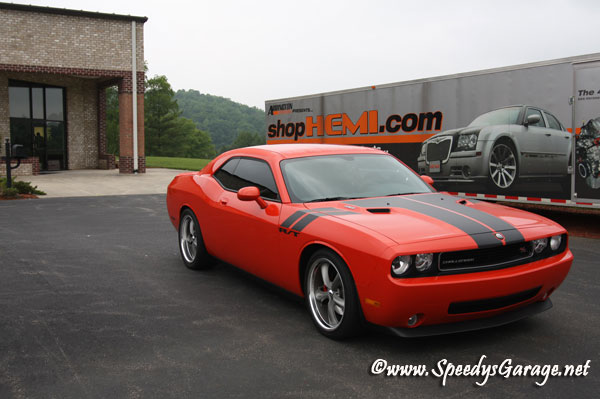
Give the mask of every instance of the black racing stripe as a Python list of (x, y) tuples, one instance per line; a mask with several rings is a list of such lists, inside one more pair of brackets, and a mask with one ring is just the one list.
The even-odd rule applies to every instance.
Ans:
[(292, 230), (298, 231), (299, 232), (303, 230), (306, 226), (316, 219), (320, 217), (319, 215), (315, 214), (308, 214), (307, 216), (303, 218), (298, 222), (294, 225), (292, 226)]
[(453, 226), (463, 231), (470, 236), (480, 248), (487, 248), (502, 245), (501, 241), (496, 238), (493, 231), (479, 223), (462, 215), (424, 203), (411, 200), (399, 197), (392, 197), (388, 198), (383, 198), (363, 200), (348, 201), (347, 203), (367, 208), (374, 207), (393, 207), (406, 209), (440, 220)]
[(285, 220), (281, 225), (281, 227), (285, 228), (289, 228), (291, 225), (305, 214), (309, 212), (303, 210), (299, 210), (294, 213)]
[(497, 232), (501, 232), (505, 237), (506, 244), (518, 243), (526, 241), (523, 236), (514, 226), (495, 216), (479, 210), (457, 203), (457, 199), (451, 196), (435, 194), (433, 195), (428, 195), (408, 196), (407, 198), (426, 203), (443, 207), (450, 210), (475, 219), (483, 223), (488, 226), (493, 230)]

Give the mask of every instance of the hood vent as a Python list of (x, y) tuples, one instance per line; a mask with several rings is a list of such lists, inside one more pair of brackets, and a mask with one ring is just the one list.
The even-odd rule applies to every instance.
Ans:
[(390, 213), (390, 209), (388, 208), (368, 208), (367, 211), (374, 214), (388, 214)]

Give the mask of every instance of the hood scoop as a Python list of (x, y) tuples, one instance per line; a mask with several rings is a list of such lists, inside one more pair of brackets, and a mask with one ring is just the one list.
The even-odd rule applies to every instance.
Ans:
[(389, 208), (367, 208), (367, 211), (374, 214), (388, 214), (391, 212)]

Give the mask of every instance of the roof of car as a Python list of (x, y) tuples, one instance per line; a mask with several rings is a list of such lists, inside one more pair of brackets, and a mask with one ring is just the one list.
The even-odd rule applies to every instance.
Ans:
[[(271, 144), (269, 145), (265, 145), (243, 148), (239, 149), (240, 152), (262, 152), (264, 151), (277, 154), (284, 158), (294, 158), (310, 156), (337, 154), (379, 153), (383, 151), (374, 148), (358, 146), (348, 145), (318, 144)], [(233, 150), (237, 152), (238, 150)]]

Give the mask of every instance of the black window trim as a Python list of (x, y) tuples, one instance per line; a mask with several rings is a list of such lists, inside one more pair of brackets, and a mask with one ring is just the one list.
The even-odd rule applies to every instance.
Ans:
[[(236, 194), (240, 190), (234, 190), (224, 186), (215, 176), (216, 173), (222, 169), (224, 165), (231, 161), (235, 159), (248, 159), (261, 162), (266, 164), (272, 177), (276, 187), (277, 191), (277, 199), (268, 198), (261, 195), (260, 197), (265, 200), (278, 203), (282, 203), (280, 193), (280, 189), (274, 176), (273, 171), (269, 163), (263, 159), (253, 157), (249, 156), (238, 156), (234, 155), (226, 160), (218, 169), (211, 174), (211, 177), (225, 190)], [(236, 168), (234, 171), (238, 168), (236, 164)]]

